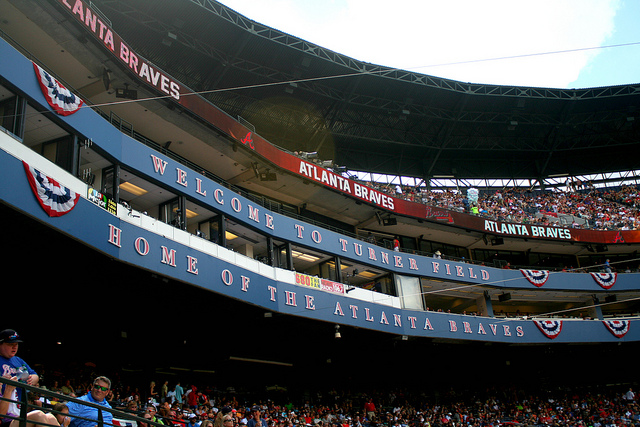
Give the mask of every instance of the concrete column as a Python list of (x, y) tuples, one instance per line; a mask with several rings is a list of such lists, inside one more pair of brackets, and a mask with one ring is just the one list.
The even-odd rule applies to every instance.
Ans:
[(592, 299), (588, 301), (587, 300), (587, 305), (593, 304), (586, 311), (588, 316), (592, 318), (592, 319), (596, 319), (603, 320), (603, 316), (599, 298), (595, 296), (594, 295)]
[(285, 243), (286, 262), (286, 266), (288, 270), (294, 270), (294, 265), (292, 251), (292, 246), (290, 242)]
[(485, 291), (481, 297), (479, 297), (476, 301), (478, 308), (478, 314), (482, 316), (491, 317), (495, 316), (492, 307), (492, 303), (489, 292)]
[(341, 261), (340, 257), (336, 256), (334, 257), (335, 271), (335, 277), (336, 282), (341, 283), (342, 283), (341, 263)]
[(269, 236), (267, 236), (267, 253), (268, 265), (272, 266), (273, 267), (275, 266), (274, 247), (273, 238)]
[(226, 240), (226, 218), (224, 214), (220, 214), (217, 219), (218, 219), (218, 244), (221, 246), (226, 248), (227, 241)]

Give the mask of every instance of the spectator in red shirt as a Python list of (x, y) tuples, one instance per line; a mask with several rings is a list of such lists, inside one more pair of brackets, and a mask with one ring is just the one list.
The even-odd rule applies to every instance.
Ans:
[(371, 398), (365, 403), (364, 410), (367, 415), (367, 418), (371, 421), (375, 420), (376, 412), (375, 404), (373, 403), (373, 399)]

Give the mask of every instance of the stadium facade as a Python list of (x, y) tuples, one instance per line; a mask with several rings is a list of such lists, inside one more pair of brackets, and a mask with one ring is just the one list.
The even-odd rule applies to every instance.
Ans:
[[(160, 2), (156, 11), (142, 8), (145, 2), (85, 2), (81, 0), (2, 1), (0, 81), (2, 113), (0, 192), (9, 238), (4, 250), (7, 263), (21, 269), (26, 293), (37, 295), (37, 311), (53, 317), (71, 308), (77, 317), (65, 317), (54, 327), (71, 342), (80, 334), (104, 333), (109, 346), (123, 345), (134, 353), (134, 338), (148, 346), (168, 335), (178, 346), (194, 341), (206, 348), (205, 335), (257, 338), (260, 347), (278, 339), (319, 351), (293, 356), (291, 350), (252, 353), (242, 345), (213, 359), (197, 358), (200, 367), (218, 370), (223, 363), (266, 363), (285, 370), (306, 359), (305, 369), (332, 359), (349, 372), (347, 353), (366, 347), (399, 365), (405, 356), (410, 367), (423, 364), (420, 354), (445, 344), (465, 343), (464, 352), (494, 346), (531, 363), (524, 354), (533, 347), (531, 358), (575, 344), (579, 349), (598, 347), (591, 357), (621, 357), (640, 343), (636, 301), (640, 291), (640, 273), (593, 272), (571, 273), (536, 267), (512, 269), (453, 256), (442, 259), (417, 250), (394, 251), (388, 244), (395, 236), (472, 248), (499, 246), (503, 249), (577, 256), (594, 250), (633, 256), (640, 244), (639, 231), (599, 231), (501, 222), (397, 198), (340, 173), (335, 166), (313, 160), (307, 142), (285, 148), (263, 136), (259, 127), (233, 113), (233, 101), (247, 103), (244, 91), (263, 91), (262, 87), (238, 89), (230, 96), (214, 75), (235, 73), (218, 69), (231, 54), (211, 66), (210, 93), (225, 92), (218, 106), (199, 88), (189, 88), (189, 49), (183, 46), (179, 56), (162, 58), (179, 42), (177, 34), (162, 26), (155, 29), (164, 36), (157, 47), (144, 28), (179, 18), (180, 7), (192, 14), (209, 14), (210, 25), (227, 28), (237, 43), (280, 52), (276, 42), (246, 28), (247, 20), (215, 2)], [(413, 90), (436, 90), (439, 97), (453, 101), (462, 90), (423, 76)], [(558, 91), (522, 90), (519, 98), (556, 106)], [(116, 21), (130, 19), (139, 26), (135, 42), (121, 34)], [(31, 331), (40, 327), (16, 307), (9, 312)], [(258, 66), (268, 82), (279, 75), (264, 58)], [(288, 79), (279, 98), (294, 98), (299, 85)], [(622, 103), (638, 105), (637, 89), (625, 91)], [(477, 360), (500, 369), (493, 352), (485, 352)], [(637, 169), (637, 156), (626, 156), (618, 167)], [(107, 307), (108, 320), (93, 323), (94, 311)], [(171, 357), (158, 355), (155, 363), (170, 366)], [(100, 344), (77, 343), (77, 353)], [(198, 40), (190, 40), (193, 49), (207, 50)], [(289, 133), (286, 121), (280, 116), (281, 133)], [(607, 149), (592, 141), (589, 152)], [(385, 85), (388, 77), (377, 75), (376, 84)], [(194, 326), (209, 321), (205, 333)], [(465, 103), (480, 102), (472, 92)], [(269, 109), (270, 92), (260, 108)], [(637, 139), (624, 144), (637, 149)], [(514, 88), (498, 88), (502, 96)], [(317, 56), (319, 47), (305, 47)], [(620, 107), (611, 107), (610, 115), (616, 115)], [(358, 64), (349, 61), (344, 72)], [(622, 94), (607, 87), (602, 92)], [(610, 140), (620, 136), (611, 130)]]

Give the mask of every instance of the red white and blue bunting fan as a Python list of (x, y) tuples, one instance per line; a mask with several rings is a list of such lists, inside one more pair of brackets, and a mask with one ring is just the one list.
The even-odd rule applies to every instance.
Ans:
[(604, 324), (611, 333), (618, 338), (622, 338), (629, 331), (630, 323), (628, 320), (603, 320)]
[(39, 171), (33, 168), (23, 161), (24, 168), (31, 188), (40, 205), (47, 214), (51, 217), (59, 217), (71, 211), (76, 206), (80, 195), (61, 185), (53, 179), (48, 177)]
[(522, 269), (520, 270), (526, 279), (535, 286), (540, 287), (545, 284), (549, 277), (549, 271), (543, 270), (528, 270)]
[(37, 64), (33, 63), (36, 76), (43, 94), (51, 108), (58, 114), (65, 116), (73, 114), (80, 109), (83, 104), (83, 100), (79, 97), (75, 95), (67, 89), (59, 82)]
[(546, 320), (542, 321), (534, 320), (534, 322), (539, 329), (547, 338), (552, 339), (556, 338), (560, 333), (562, 329), (562, 321), (554, 320)]
[(609, 289), (615, 284), (617, 277), (617, 273), (590, 273), (594, 279), (601, 287), (605, 289)]

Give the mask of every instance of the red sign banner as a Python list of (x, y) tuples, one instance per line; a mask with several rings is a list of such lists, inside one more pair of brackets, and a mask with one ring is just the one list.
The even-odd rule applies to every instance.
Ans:
[(150, 86), (233, 138), (240, 145), (254, 151), (273, 164), (306, 179), (359, 200), (400, 215), (447, 223), (497, 236), (583, 242), (605, 244), (628, 243), (640, 243), (640, 231), (603, 231), (576, 229), (560, 227), (507, 223), (426, 205), (394, 197), (304, 160), (275, 146), (179, 82), (132, 50), (118, 34), (113, 31), (84, 0), (58, 0), (59, 4), (65, 9), (95, 37), (124, 66), (134, 73), (140, 81)]

